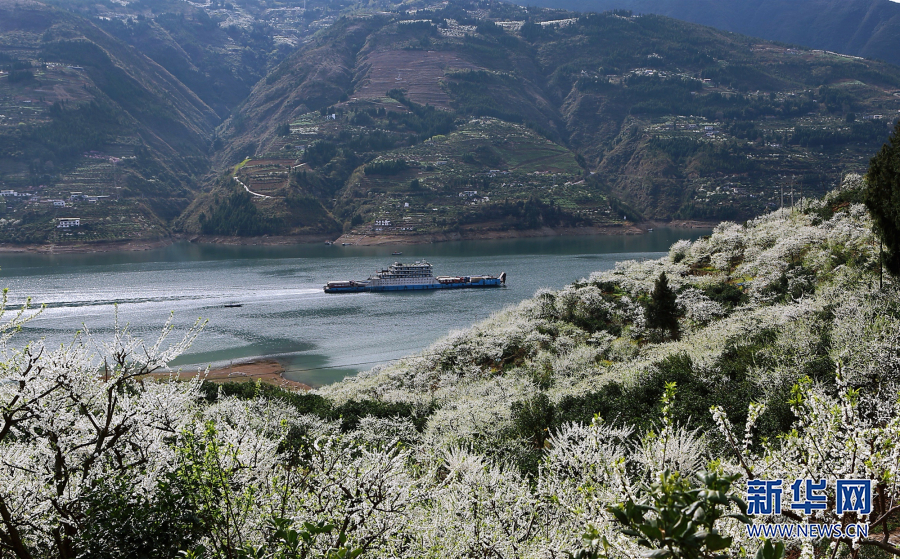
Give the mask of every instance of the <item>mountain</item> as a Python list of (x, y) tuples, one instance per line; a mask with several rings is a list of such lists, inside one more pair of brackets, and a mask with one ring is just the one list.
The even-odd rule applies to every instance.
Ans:
[[(125, 237), (155, 237), (167, 235), (167, 222), (181, 212), (192, 197), (197, 178), (208, 170), (208, 142), (218, 118), (212, 109), (163, 67), (79, 16), (35, 2), (0, 0), (0, 105), (0, 184), (17, 195), (3, 197), (6, 216), (0, 226), (2, 239), (20, 242), (44, 242), (78, 240), (107, 240)], [(74, 215), (83, 219), (78, 232), (63, 231), (54, 226), (56, 218)]]
[(139, 0), (127, 2), (116, 2), (109, 0), (46, 0), (47, 3), (86, 17), (111, 34), (157, 62), (188, 87), (224, 119), (235, 106), (245, 99), (254, 84), (318, 30), (331, 24), (339, 13), (352, 7), (348, 0), (281, 0), (277, 3), (253, 0), (212, 1), (198, 4), (176, 0)]
[(658, 14), (755, 37), (876, 59), (900, 65), (900, 4), (886, 0), (729, 0), (538, 0), (534, 5), (552, 8), (590, 12), (623, 9), (645, 14)]
[[(0, 187), (11, 192), (0, 201), (0, 241), (28, 243), (167, 238), (173, 231), (214, 236), (307, 235), (330, 237), (346, 234), (345, 242), (544, 234), (550, 231), (631, 230), (635, 221), (744, 219), (825, 189), (847, 171), (864, 169), (868, 156), (884, 141), (900, 107), (900, 70), (888, 64), (762, 41), (664, 17), (620, 12), (587, 15), (487, 1), (454, 0), (445, 5), (310, 5), (212, 2), (203, 6), (172, 2), (59, 2), (57, 6), (0, 0)], [(82, 219), (78, 229), (55, 226), (62, 216)]]
[[(900, 108), (900, 70), (891, 65), (827, 52), (793, 48), (658, 16), (615, 13), (583, 15), (497, 3), (464, 1), (437, 8), (343, 18), (274, 68), (218, 131), (214, 167), (223, 174), (211, 191), (200, 196), (176, 224), (185, 230), (213, 234), (270, 234), (343, 229), (349, 238), (421, 235), (443, 238), (540, 228), (623, 227), (638, 219), (744, 219), (803, 196), (823, 193), (844, 171), (864, 169), (868, 158), (885, 140)], [(291, 207), (315, 209), (303, 222), (291, 221)]]
[[(0, 198), (0, 242), (37, 243), (111, 241), (168, 237), (171, 223), (194, 197), (196, 188), (208, 183), (209, 149), (214, 127), (248, 96), (254, 84), (312, 34), (334, 22), (339, 12), (350, 7), (349, 1), (301, 0), (272, 4), (255, 0), (214, 1), (201, 5), (175, 0), (139, 0), (125, 3), (108, 0), (49, 0), (45, 2), (3, 2), (0, 43), (0, 187), (16, 194)], [(81, 217), (81, 227), (76, 230), (55, 227), (57, 217)]]

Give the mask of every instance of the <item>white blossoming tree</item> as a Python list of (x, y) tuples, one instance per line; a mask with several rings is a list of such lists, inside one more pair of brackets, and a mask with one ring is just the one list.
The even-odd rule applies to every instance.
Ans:
[(117, 325), (112, 341), (92, 347), (97, 341), (88, 334), (78, 335), (71, 344), (53, 350), (35, 342), (20, 350), (10, 348), (10, 336), (27, 318), (23, 311), (3, 325), (3, 365), (0, 369), (0, 537), (0, 547), (21, 558), (42, 556), (50, 551), (62, 558), (77, 557), (76, 539), (85, 522), (93, 521), (85, 516), (86, 499), (103, 480), (123, 476), (130, 478), (138, 491), (152, 492), (158, 474), (172, 454), (166, 439), (177, 435), (191, 416), (187, 412), (195, 396), (197, 382), (181, 383), (142, 382), (141, 378), (166, 364), (187, 347), (199, 330), (191, 329), (177, 343), (166, 345), (173, 328), (168, 323), (154, 344), (147, 346)]

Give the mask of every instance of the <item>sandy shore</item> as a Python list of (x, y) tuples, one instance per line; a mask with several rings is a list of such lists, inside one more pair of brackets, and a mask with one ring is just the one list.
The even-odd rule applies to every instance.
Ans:
[[(284, 367), (275, 360), (263, 360), (237, 364), (227, 367), (212, 369), (205, 375), (206, 380), (213, 382), (254, 382), (258, 380), (263, 383), (294, 391), (299, 390), (307, 391), (313, 389), (306, 384), (283, 378)], [(195, 371), (183, 371), (177, 374), (177, 379), (186, 380), (194, 377), (199, 373)], [(152, 377), (162, 379), (170, 378), (172, 373), (153, 373)]]

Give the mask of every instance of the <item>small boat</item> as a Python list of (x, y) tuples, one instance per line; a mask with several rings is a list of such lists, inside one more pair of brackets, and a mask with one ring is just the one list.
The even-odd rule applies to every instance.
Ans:
[(341, 244), (343, 245), (341, 246), (349, 246), (352, 244), (350, 243), (345, 242)]
[(242, 304), (238, 303), (231, 303), (223, 305), (224, 308), (238, 308), (242, 307)]
[(392, 255), (401, 255), (404, 253), (400, 252), (392, 252)]

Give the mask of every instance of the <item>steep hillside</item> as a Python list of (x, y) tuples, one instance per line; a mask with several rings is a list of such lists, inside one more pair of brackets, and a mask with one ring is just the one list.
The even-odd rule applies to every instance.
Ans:
[[(883, 290), (878, 289), (878, 247), (865, 206), (858, 203), (861, 178), (855, 174), (822, 200), (809, 200), (803, 211), (777, 211), (742, 224), (723, 222), (711, 236), (694, 242), (680, 241), (661, 260), (621, 262), (612, 271), (595, 273), (558, 291), (540, 290), (535, 296), (472, 327), (457, 331), (418, 354), (318, 390), (337, 403), (372, 400), (436, 410), (429, 418), (422, 437), (437, 447), (474, 444), (478, 452), (512, 458), (527, 468), (529, 454), (538, 459), (547, 437), (570, 422), (589, 424), (597, 414), (608, 426), (633, 426), (640, 436), (655, 424), (667, 382), (677, 383), (678, 397), (669, 412), (672, 421), (698, 429), (715, 449), (724, 447), (709, 407), (718, 404), (737, 425), (743, 425), (751, 401), (767, 406), (756, 425), (761, 436), (773, 436), (788, 429), (794, 417), (788, 404), (791, 387), (806, 375), (817, 382), (830, 383), (839, 369), (849, 386), (873, 388), (897, 379), (898, 291), (888, 277)], [(654, 296), (662, 272), (676, 301), (671, 312), (677, 317), (674, 330), (653, 317)]]
[(539, 6), (561, 9), (598, 12), (619, 9), (632, 10), (636, 13), (654, 13), (755, 37), (887, 61), (894, 64), (900, 64), (900, 4), (887, 0), (795, 0), (788, 2), (776, 0), (542, 0), (534, 3)]
[(277, 49), (273, 38), (274, 30), (268, 33), (263, 29), (245, 30), (239, 27), (224, 29), (201, 8), (192, 8), (191, 4), (183, 3), (181, 11), (158, 14), (154, 17), (99, 20), (99, 25), (120, 40), (131, 45), (139, 52), (161, 65), (212, 108), (220, 119), (226, 118), (232, 109), (246, 98), (254, 84), (264, 76), (269, 66), (270, 56), (276, 59), (289, 53), (290, 45), (283, 45), (283, 49)]
[[(278, 63), (308, 40), (311, 35), (334, 22), (338, 14), (344, 11), (361, 9), (346, 0), (282, 0), (271, 2), (253, 0), (213, 1), (201, 4), (174, 0), (139, 0), (128, 2), (116, 2), (109, 0), (44, 0), (48, 4), (78, 13), (92, 20), (100, 27), (154, 60), (192, 90), (224, 119), (234, 107), (246, 98), (254, 84)], [(387, 2), (385, 6), (372, 4), (365, 9), (377, 11), (393, 5)]]
[[(1, 239), (19, 242), (34, 242), (161, 237), (165, 232), (165, 222), (179, 214), (190, 201), (196, 178), (208, 170), (208, 142), (217, 119), (215, 113), (197, 96), (162, 67), (80, 17), (33, 2), (4, 1), (0, 3), (0, 64), (5, 71), (0, 79), (0, 177), (3, 187), (16, 193), (7, 197)], [(82, 227), (66, 232), (54, 226), (57, 217), (81, 217)]]
[[(526, 202), (550, 209), (527, 226), (618, 226), (636, 219), (704, 219), (747, 218), (783, 204), (782, 184), (788, 184), (787, 198), (821, 193), (845, 171), (862, 168), (869, 154), (885, 140), (900, 108), (900, 70), (890, 65), (822, 52), (790, 48), (661, 17), (610, 13), (584, 16), (558, 11), (528, 11), (507, 4), (459, 2), (441, 8), (342, 19), (284, 62), (256, 86), (248, 99), (219, 131), (216, 168), (229, 172), (245, 158), (290, 160), (291, 173), (281, 172), (282, 184), (315, 197), (345, 231), (373, 236), (506, 229)], [(530, 162), (508, 160), (501, 143), (512, 124), (568, 153), (582, 170), (569, 166), (562, 172), (535, 152)], [(199, 232), (199, 215), (241, 187), (229, 177), (210, 195), (199, 200), (178, 225)], [(474, 127), (489, 141), (478, 144), (444, 140)], [(454, 209), (446, 198), (475, 196), (479, 198)], [(401, 218), (417, 225), (398, 227)]]

